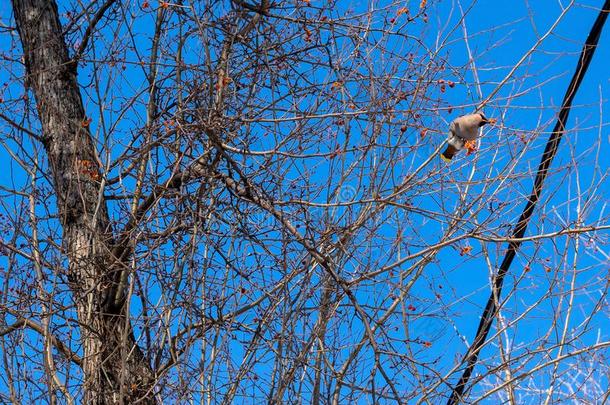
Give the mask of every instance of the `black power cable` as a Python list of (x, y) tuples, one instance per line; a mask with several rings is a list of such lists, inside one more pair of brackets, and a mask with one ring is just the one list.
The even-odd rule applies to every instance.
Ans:
[(496, 305), (501, 296), (504, 278), (507, 273), (519, 247), (522, 243), (519, 239), (523, 238), (529, 221), (540, 196), (544, 181), (547, 176), (549, 167), (556, 153), (565, 129), (573, 99), (582, 81), (591, 61), (598, 43), (599, 38), (610, 9), (610, 0), (606, 0), (604, 5), (593, 25), (581, 52), (575, 72), (564, 97), (555, 127), (547, 142), (536, 176), (534, 185), (525, 207), (512, 233), (511, 239), (518, 239), (509, 243), (508, 249), (502, 262), (497, 275), (494, 279), (492, 292), (488, 300), (482, 316), (473, 342), (462, 361), (467, 364), (459, 381), (453, 390), (446, 405), (456, 405), (461, 401), (467, 384), (477, 362), (480, 351), (486, 340), (497, 311)]

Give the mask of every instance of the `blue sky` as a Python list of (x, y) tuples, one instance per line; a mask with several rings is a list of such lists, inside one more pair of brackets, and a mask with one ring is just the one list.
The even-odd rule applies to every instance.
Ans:
[[(498, 119), (498, 126), (485, 128), (479, 151), (469, 157), (463, 153), (449, 166), (435, 159), (421, 172), (422, 183), (406, 196), (409, 204), (440, 215), (450, 215), (461, 206), (460, 197), (473, 204), (455, 236), (464, 234), (482, 224), (489, 230), (485, 236), (506, 237), (524, 206), (542, 152), (582, 46), (602, 1), (581, 1), (573, 5), (553, 31), (516, 70), (484, 108), (486, 115)], [(445, 71), (432, 76), (434, 80), (455, 81), (455, 88), (433, 83), (428, 95), (441, 99), (439, 108), (431, 108), (431, 102), (420, 113), (428, 135), (422, 138), (414, 128), (403, 134), (397, 129), (410, 118), (405, 106), (392, 123), (384, 126), (384, 139), (397, 149), (393, 161), (384, 163), (396, 183), (428, 157), (445, 138), (449, 121), (470, 111), (492, 92), (518, 62), (556, 21), (568, 1), (480, 1), (462, 4), (469, 41), (465, 43), (459, 4), (453, 1), (429, 2), (428, 23), (404, 26), (397, 17), (396, 31), (420, 38), (431, 53), (417, 49), (416, 58), (427, 59), (432, 52), (447, 62)], [(522, 355), (542, 341), (552, 345), (558, 337), (548, 333), (554, 317), (563, 320), (572, 276), (576, 290), (569, 328), (579, 335), (572, 345), (574, 350), (610, 337), (607, 310), (592, 318), (586, 326), (581, 324), (602, 297), (605, 301), (609, 248), (606, 234), (602, 232), (593, 241), (585, 234), (577, 238), (560, 237), (524, 243), (506, 280), (505, 292), (511, 292), (503, 314), (508, 322), (515, 321), (504, 338), (512, 343), (515, 356)], [(552, 232), (574, 226), (609, 222), (605, 205), (610, 199), (607, 176), (610, 147), (608, 101), (610, 46), (610, 30), (606, 27), (600, 40), (600, 46), (575, 99), (565, 135), (552, 168), (562, 168), (550, 174), (538, 208), (530, 224), (527, 235)], [(442, 375), (460, 360), (473, 336), (483, 307), (489, 294), (489, 270), (498, 267), (506, 247), (505, 243), (484, 243), (466, 238), (442, 250), (434, 260), (423, 268), (405, 303), (414, 307), (409, 318), (409, 330), (418, 361), (434, 361)], [(127, 64), (125, 76), (110, 79), (104, 67), (97, 72), (113, 102), (112, 108), (96, 106), (90, 66), (83, 66), (80, 76), (86, 108), (91, 115), (93, 131), (100, 143), (109, 141), (111, 157), (116, 157), (144, 120), (146, 93), (121, 121), (115, 112), (123, 101), (147, 88), (140, 66)], [(432, 220), (407, 210), (388, 209), (376, 235), (387, 239), (383, 249), (367, 246), (369, 234), (359, 234), (355, 260), (346, 260), (344, 271), (356, 273), (361, 261), (375, 267), (393, 263), (399, 255), (411, 254), (439, 241), (449, 222)], [(329, 175), (351, 164), (347, 153), (341, 163), (326, 159), (306, 159), (293, 163), (285, 175), (299, 185), (306, 178), (316, 185), (323, 185)], [(364, 283), (356, 292), (359, 301), (386, 307), (400, 284), (400, 275), (415, 261), (410, 261), (383, 275), (385, 282)], [(365, 142), (369, 123), (353, 121), (350, 136), (340, 133), (309, 145), (306, 151), (327, 153), (339, 145), (357, 146)], [(12, 162), (0, 174), (0, 185), (18, 188), (28, 180), (4, 148), (0, 148), (0, 160)], [(375, 73), (395, 71), (398, 77), (409, 66), (403, 58), (399, 63), (388, 53), (372, 51)], [(265, 124), (255, 128), (251, 149), (267, 150), (290, 131), (283, 129), (269, 137), (262, 135)], [(349, 177), (346, 184), (328, 183), (339, 188), (339, 200), (367, 196), (363, 186)], [(5, 70), (0, 70), (5, 99), (17, 99), (21, 90), (18, 77)], [(130, 27), (144, 37), (151, 35), (153, 13), (145, 14)], [(362, 334), (362, 325), (356, 321), (337, 325), (337, 331), (347, 334), (350, 343)], [(411, 42), (394, 34), (383, 45), (403, 54), (411, 49)], [(403, 5), (397, 3), (376, 15), (372, 26), (381, 27)], [(492, 343), (482, 353), (483, 366), (497, 364), (498, 346)], [(330, 14), (337, 19), (347, 10), (364, 11), (369, 5), (345, 2)], [(193, 64), (205, 58), (195, 38), (184, 58)], [(331, 83), (337, 79), (335, 73), (311, 68), (311, 80)], [(245, 346), (233, 341), (231, 348), (232, 361), (239, 366)], [(339, 208), (326, 216), (354, 218), (351, 208)], [(3, 24), (10, 24), (10, 6), (5, 1), (0, 6)], [(536, 403), (538, 393), (522, 389), (523, 401)], [(259, 276), (262, 284), (283, 276), (278, 273)], [(0, 120), (0, 140), (10, 133), (7, 124)], [(394, 339), (405, 340), (404, 329), (387, 333)], [(269, 364), (263, 362), (256, 372), (268, 378)], [(549, 376), (543, 373), (530, 380), (543, 386)], [(262, 158), (244, 158), (244, 166), (261, 164)], [(480, 394), (492, 384), (489, 377), (473, 393)], [(349, 64), (350, 43), (346, 40), (342, 54)], [(317, 195), (316, 202), (331, 200), (330, 191)], [(242, 254), (249, 251), (261, 253), (257, 246), (244, 244)], [(148, 41), (136, 44), (144, 55), (150, 50)], [(12, 42), (1, 40), (0, 52), (8, 52)], [(370, 95), (362, 91), (353, 100), (365, 102)], [(348, 91), (361, 91), (358, 83), (345, 84)], [(404, 231), (404, 243), (393, 246), (393, 240)], [(300, 326), (305, 332), (312, 326), (306, 317)], [(542, 360), (543, 355), (526, 357), (533, 364)], [(269, 217), (261, 217), (261, 228), (269, 227)], [(431, 341), (433, 346), (424, 349), (417, 341)], [(460, 256), (463, 247), (472, 247), (472, 251)], [(136, 299), (132, 307), (135, 313), (141, 309)], [(314, 94), (305, 103), (305, 107), (319, 96)], [(404, 2), (415, 11), (417, 2)], [(250, 323), (255, 314), (248, 314), (243, 318)], [(408, 387), (410, 382), (398, 380), (398, 385)], [(467, 49), (476, 56), (472, 65)], [(118, 121), (113, 133), (108, 124)], [(106, 118), (106, 127), (102, 126), (101, 113)], [(391, 325), (401, 325), (399, 316)], [(235, 277), (236, 287), (244, 281)], [(9, 201), (1, 210), (10, 210)], [(133, 52), (123, 54), (135, 59)], [(110, 35), (103, 40), (112, 43)], [(248, 296), (236, 300), (246, 302)]]

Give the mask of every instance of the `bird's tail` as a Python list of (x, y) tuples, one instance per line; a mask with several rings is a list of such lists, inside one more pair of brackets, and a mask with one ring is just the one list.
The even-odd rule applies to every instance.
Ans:
[(446, 162), (450, 162), (453, 157), (458, 151), (459, 150), (452, 145), (450, 143), (445, 150), (445, 151), (440, 154), (441, 158)]

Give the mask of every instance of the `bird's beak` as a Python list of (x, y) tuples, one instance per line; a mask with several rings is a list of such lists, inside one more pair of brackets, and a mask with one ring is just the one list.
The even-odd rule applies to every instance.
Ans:
[(497, 123), (497, 119), (493, 118), (486, 120), (486, 123), (493, 126), (494, 125)]

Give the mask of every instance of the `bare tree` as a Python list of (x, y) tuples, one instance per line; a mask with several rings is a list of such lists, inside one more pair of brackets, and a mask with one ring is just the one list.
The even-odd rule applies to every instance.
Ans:
[[(578, 4), (559, 5), (554, 21), (539, 33), (535, 16), (506, 24), (494, 19), (489, 30), (469, 26), (479, 10), (429, 1), (352, 4), (295, 0), (291, 2), (100, 0), (90, 1), (11, 0), (11, 21), (0, 21), (5, 48), (1, 48), (0, 141), (6, 169), (0, 178), (0, 218), (3, 290), (0, 299), (1, 402), (17, 403), (275, 403), (438, 403), (451, 397), (472, 403), (490, 398), (514, 403), (601, 400), (610, 392), (596, 381), (606, 367), (610, 335), (597, 331), (607, 318), (608, 170), (600, 156), (607, 152), (605, 98), (572, 106), (573, 127), (561, 120), (564, 139), (549, 174), (527, 232), (510, 233), (547, 138), (545, 134), (559, 110), (543, 96), (555, 82), (564, 83), (562, 72), (550, 72), (546, 64), (576, 63), (579, 43), (572, 44), (575, 52), (545, 53), (546, 42), (570, 43), (556, 35), (562, 23), (583, 7)], [(451, 119), (479, 109), (498, 119), (498, 125), (486, 129), (477, 150), (460, 153), (449, 166), (438, 158)], [(505, 287), (485, 321), (491, 335), (478, 338), (468, 377), (460, 382), (462, 359), (506, 245), (520, 247)], [(528, 49), (512, 56), (508, 68), (485, 58), (488, 53), (505, 52), (505, 42), (523, 21), (537, 31)]]

